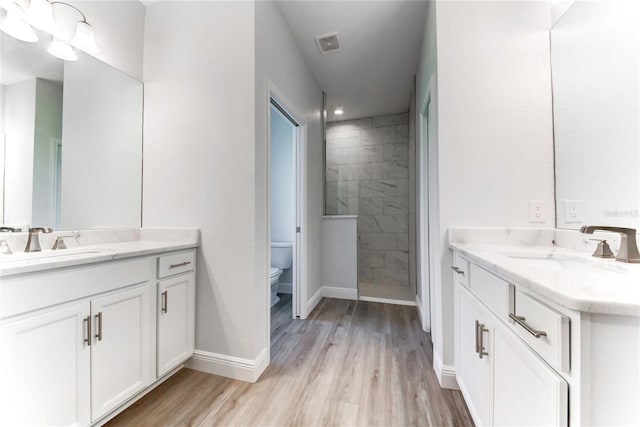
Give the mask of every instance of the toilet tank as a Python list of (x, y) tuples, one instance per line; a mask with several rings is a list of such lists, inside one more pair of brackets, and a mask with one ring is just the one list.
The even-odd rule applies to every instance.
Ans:
[(292, 242), (271, 242), (271, 267), (275, 267), (284, 270), (292, 267), (292, 255), (293, 246)]

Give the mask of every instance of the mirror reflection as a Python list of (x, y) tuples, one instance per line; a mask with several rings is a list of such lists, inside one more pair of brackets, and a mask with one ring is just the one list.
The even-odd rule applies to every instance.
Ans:
[(1, 33), (0, 108), (0, 171), (2, 195), (0, 225), (18, 228), (45, 226), (57, 229), (117, 227), (139, 227), (141, 222), (142, 160), (142, 83), (78, 50), (78, 61), (66, 62), (52, 56), (46, 51), (51, 38), (42, 32), (38, 43), (25, 43)]
[(557, 227), (575, 229), (584, 224), (608, 225), (640, 228), (640, 87), (639, 82), (640, 24), (640, 1), (603, 0), (599, 1), (576, 1), (551, 30), (551, 39), (556, 169), (556, 187)]

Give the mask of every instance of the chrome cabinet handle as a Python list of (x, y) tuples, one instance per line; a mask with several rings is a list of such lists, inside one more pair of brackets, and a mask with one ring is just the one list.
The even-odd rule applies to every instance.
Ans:
[(478, 320), (476, 320), (475, 323), (475, 352), (478, 353), (479, 353), (480, 349), (479, 351), (479, 326), (480, 324)]
[(184, 266), (191, 264), (191, 261), (181, 262), (183, 263), (173, 264), (168, 267), (171, 269), (172, 269)]
[(462, 274), (463, 275), (465, 274), (464, 271), (460, 270), (459, 268), (455, 266), (451, 266), (450, 268), (455, 272), (458, 274)]
[(84, 322), (86, 325), (86, 336), (84, 339), (84, 343), (88, 344), (87, 345), (87, 346), (91, 346), (91, 317), (90, 315), (85, 318), (84, 317)]
[(162, 300), (161, 309), (162, 313), (167, 313), (168, 301), (168, 291), (166, 290), (161, 294), (162, 296)]
[(489, 332), (489, 329), (485, 328), (485, 324), (478, 323), (478, 336), (479, 334), (478, 354), (480, 359), (483, 359), (483, 356), (487, 356), (490, 354), (489, 353), (485, 351), (484, 344), (484, 332)]
[(97, 333), (95, 336), (100, 342), (102, 339), (102, 312), (100, 312), (96, 315), (95, 316), (97, 324)]
[(535, 330), (525, 322), (526, 318), (523, 316), (516, 316), (515, 314), (509, 313), (509, 318), (513, 320), (519, 325), (524, 328), (527, 332), (531, 333), (535, 338), (539, 338), (543, 336), (547, 336), (547, 333), (544, 331)]

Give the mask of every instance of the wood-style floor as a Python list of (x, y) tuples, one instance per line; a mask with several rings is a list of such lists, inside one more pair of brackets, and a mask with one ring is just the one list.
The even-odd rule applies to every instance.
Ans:
[(402, 426), (464, 426), (473, 424), (460, 392), (440, 388), (432, 367), (432, 352), (429, 336), (421, 330), (415, 307), (409, 307), (358, 301), (323, 299), (307, 320), (292, 320), (290, 296), (284, 295), (279, 304), (272, 308), (271, 364), (256, 384), (250, 384), (187, 369), (181, 371), (110, 422), (108, 426)]

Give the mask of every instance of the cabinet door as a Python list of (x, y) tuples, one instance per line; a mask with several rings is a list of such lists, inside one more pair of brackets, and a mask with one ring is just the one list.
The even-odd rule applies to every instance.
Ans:
[(494, 371), (494, 424), (506, 426), (518, 425), (545, 426), (566, 426), (568, 422), (568, 387), (566, 382), (554, 371), (536, 356), (508, 330), (495, 330), (494, 357), (495, 366)]
[(158, 332), (157, 375), (160, 377), (193, 355), (194, 347), (195, 282), (193, 273), (160, 281), (158, 287)]
[[(472, 296), (459, 285), (457, 285), (458, 303), (458, 352), (457, 377), (458, 383), (467, 403), (469, 409), (477, 425), (491, 425), (491, 399), (492, 395), (491, 370), (491, 362), (493, 355), (493, 350), (491, 344), (491, 330), (487, 323), (489, 316), (479, 304), (473, 300)], [(477, 347), (481, 339), (483, 343), (483, 352), (489, 353), (481, 358)], [(478, 330), (484, 325), (482, 333)]]
[(153, 372), (152, 330), (152, 286), (147, 284), (115, 293), (92, 301), (91, 308), (93, 323), (93, 336), (91, 360), (92, 420), (95, 421), (150, 384)]
[(88, 344), (88, 321), (90, 313), (90, 303), (86, 302), (69, 304), (23, 316), (16, 320), (4, 321), (0, 326), (0, 364), (2, 371), (0, 385), (0, 425), (7, 426), (30, 425), (48, 425), (65, 426), (90, 424), (90, 348)]

